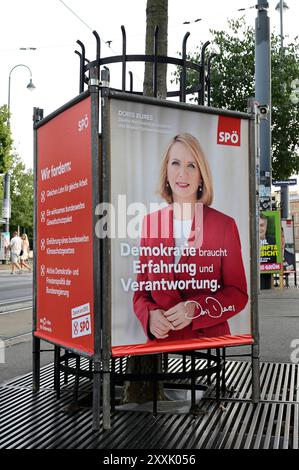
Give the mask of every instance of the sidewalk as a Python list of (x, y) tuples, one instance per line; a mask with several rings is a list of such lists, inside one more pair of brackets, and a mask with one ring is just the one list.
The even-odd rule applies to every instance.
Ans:
[[(295, 349), (299, 347), (299, 288), (291, 287), (281, 291), (279, 288), (261, 291), (259, 298), (260, 343), (261, 359), (273, 362), (291, 362), (291, 356)], [(297, 357), (299, 362), (299, 353), (297, 352)]]
[(11, 268), (11, 263), (9, 260), (8, 264), (2, 264), (2, 260), (0, 263), (0, 271), (4, 271), (12, 269)]
[[(6, 264), (2, 264), (2, 261), (0, 261), (0, 272), (3, 271), (11, 271), (11, 263), (12, 265), (11, 261), (7, 261), (9, 262)], [(28, 264), (29, 264), (29, 267), (30, 265), (33, 270), (33, 261), (34, 260), (30, 259), (25, 262)]]

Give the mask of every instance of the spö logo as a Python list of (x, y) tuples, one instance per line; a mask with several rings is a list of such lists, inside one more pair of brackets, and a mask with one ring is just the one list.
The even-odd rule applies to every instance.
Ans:
[(225, 116), (219, 116), (218, 120), (217, 139), (217, 144), (223, 145), (236, 146), (241, 146), (241, 119), (237, 118)]
[(87, 129), (89, 124), (89, 120), (87, 114), (82, 118), (82, 119), (78, 121), (78, 131), (81, 132), (85, 129)]

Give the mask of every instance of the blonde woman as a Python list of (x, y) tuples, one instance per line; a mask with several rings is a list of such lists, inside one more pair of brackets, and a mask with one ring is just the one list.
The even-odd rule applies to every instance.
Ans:
[(185, 340), (226, 335), (230, 334), (228, 319), (242, 311), (248, 302), (247, 287), (238, 230), (234, 219), (210, 207), (213, 200), (213, 190), (211, 174), (207, 160), (197, 139), (192, 135), (186, 133), (177, 135), (172, 139), (165, 152), (161, 168), (159, 193), (169, 205), (165, 208), (147, 215), (144, 220), (139, 251), (139, 260), (137, 276), (138, 287), (135, 291), (133, 299), (133, 308), (149, 340)]
[(23, 268), (23, 267), (31, 271), (31, 267), (25, 262), (29, 260), (29, 253), (30, 249), (29, 242), (27, 234), (22, 234), (21, 238), (22, 242), (21, 252), (20, 259), (20, 265), (22, 270)]

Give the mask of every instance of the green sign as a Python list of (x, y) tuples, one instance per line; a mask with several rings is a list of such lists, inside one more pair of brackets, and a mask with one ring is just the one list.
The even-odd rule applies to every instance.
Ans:
[(280, 211), (261, 211), (260, 214), (259, 224), (260, 246), (260, 273), (280, 273), (282, 270), (281, 241)]

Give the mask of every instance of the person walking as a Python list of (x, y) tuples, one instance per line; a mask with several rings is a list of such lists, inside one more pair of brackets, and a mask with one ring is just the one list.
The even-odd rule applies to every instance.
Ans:
[(21, 245), (20, 262), (21, 269), (23, 269), (23, 267), (31, 271), (31, 267), (25, 262), (29, 260), (29, 253), (30, 249), (29, 242), (27, 234), (23, 233), (21, 237), (22, 243)]
[(10, 257), (12, 265), (12, 269), (11, 274), (15, 274), (14, 273), (16, 267), (18, 271), (20, 274), (22, 271), (21, 267), (19, 264), (19, 259), (22, 247), (22, 241), (18, 234), (19, 233), (15, 231), (14, 233), (13, 231), (13, 236), (7, 248), (10, 252)]

